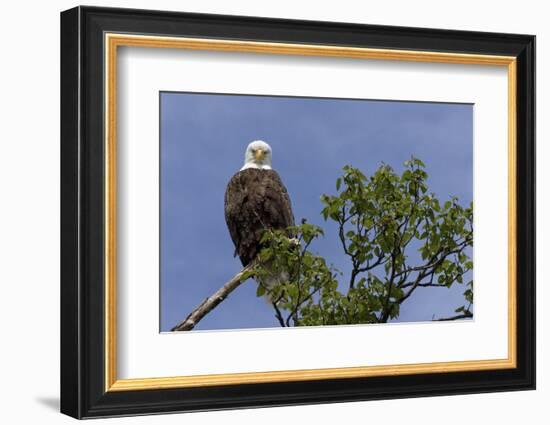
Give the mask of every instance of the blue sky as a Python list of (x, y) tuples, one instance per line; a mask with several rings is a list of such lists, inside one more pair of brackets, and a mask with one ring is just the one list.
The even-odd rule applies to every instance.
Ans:
[[(167, 331), (241, 269), (239, 259), (233, 257), (234, 247), (225, 224), (223, 200), (227, 183), (243, 164), (245, 148), (251, 140), (261, 139), (269, 143), (273, 150), (273, 167), (280, 175), (289, 192), (297, 223), (303, 218), (324, 228), (326, 236), (310, 247), (342, 271), (350, 269), (348, 259), (341, 251), (335, 228), (324, 222), (320, 214), (320, 194), (334, 192), (335, 181), (344, 165), (350, 164), (370, 174), (384, 162), (400, 173), (403, 162), (413, 155), (425, 161), (429, 177), (429, 188), (444, 200), (455, 194), (462, 205), (469, 204), (473, 195), (473, 105), (410, 102), (206, 94), (162, 92), (160, 117), (161, 199), (160, 205), (161, 225), (160, 257), (161, 277), (161, 331)], [(256, 284), (249, 279), (198, 324), (197, 330), (277, 327), (272, 307), (255, 295)], [(451, 315), (455, 308), (463, 304), (463, 286), (456, 285), (452, 288), (419, 288), (411, 298), (402, 305), (398, 321), (420, 321)]]

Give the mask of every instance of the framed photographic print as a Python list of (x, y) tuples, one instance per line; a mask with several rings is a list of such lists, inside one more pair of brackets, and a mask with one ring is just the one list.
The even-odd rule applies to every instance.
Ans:
[(62, 194), (61, 363), (61, 412), (79, 418), (530, 389), (535, 388), (535, 233), (534, 36), (106, 8), (78, 7), (61, 13), (61, 190)]

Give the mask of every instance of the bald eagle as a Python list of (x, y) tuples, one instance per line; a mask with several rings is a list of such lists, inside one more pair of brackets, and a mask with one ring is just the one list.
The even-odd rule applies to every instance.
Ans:
[[(257, 140), (249, 144), (246, 150), (244, 165), (230, 180), (226, 188), (224, 204), (225, 208), (225, 217), (229, 232), (235, 247), (234, 256), (238, 255), (243, 266), (247, 266), (255, 258), (262, 248), (260, 241), (264, 229), (278, 229), (282, 230), (294, 225), (294, 218), (290, 200), (287, 190), (277, 172), (271, 168), (272, 156), (272, 148), (263, 141)], [(274, 282), (267, 282), (268, 287)]]

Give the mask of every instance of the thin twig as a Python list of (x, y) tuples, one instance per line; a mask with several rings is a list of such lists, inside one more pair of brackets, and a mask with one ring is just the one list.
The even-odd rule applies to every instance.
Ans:
[(455, 316), (444, 318), (436, 319), (436, 321), (451, 321), (461, 319), (470, 318), (474, 317), (473, 316), (472, 312), (466, 311), (462, 314), (460, 314)]

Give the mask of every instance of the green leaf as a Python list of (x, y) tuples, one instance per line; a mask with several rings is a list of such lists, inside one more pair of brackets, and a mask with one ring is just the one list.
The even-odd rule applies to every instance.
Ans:
[(256, 296), (259, 297), (263, 296), (265, 293), (266, 292), (264, 286), (260, 284), (258, 284), (256, 292)]
[(254, 276), (255, 272), (253, 269), (252, 270), (248, 270), (241, 274), (240, 281), (243, 282)]

